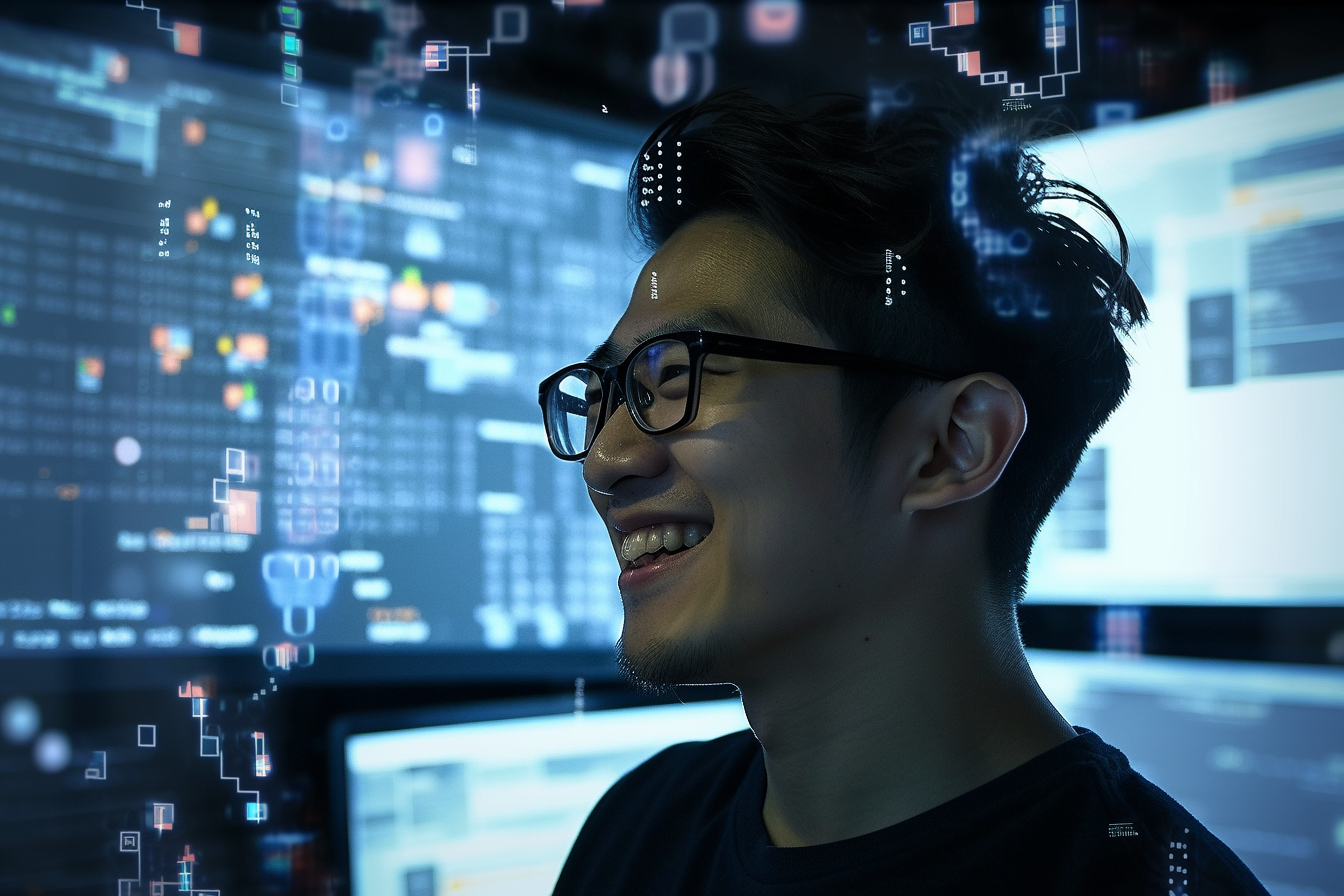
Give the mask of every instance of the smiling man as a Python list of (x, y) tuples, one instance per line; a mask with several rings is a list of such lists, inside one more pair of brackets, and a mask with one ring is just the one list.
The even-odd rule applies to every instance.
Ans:
[(625, 619), (618, 657), (629, 677), (646, 688), (729, 681), (740, 689), (751, 731), (667, 749), (620, 780), (593, 810), (558, 881), (556, 894), (1069, 893), (1265, 893), (1239, 859), (1093, 733), (1071, 727), (1040, 690), (1024, 655), (1016, 621), (1032, 540), (1091, 438), (1129, 388), (1128, 361), (1118, 337), (1147, 313), (1122, 264), (1070, 219), (1040, 209), (1050, 195), (1081, 197), (1115, 222), (1103, 203), (1082, 190), (1046, 179), (1018, 137), (943, 105), (870, 123), (858, 99), (781, 111), (738, 90), (673, 115), (643, 147), (631, 183), (633, 222), (653, 252), (612, 335), (590, 358), (543, 381), (540, 399), (555, 454), (583, 462), (583, 476), (618, 554)]

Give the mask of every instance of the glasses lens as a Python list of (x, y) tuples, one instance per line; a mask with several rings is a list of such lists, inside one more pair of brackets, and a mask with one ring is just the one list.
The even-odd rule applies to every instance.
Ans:
[(627, 400), (632, 410), (649, 429), (660, 430), (675, 426), (685, 415), (690, 393), (690, 365), (689, 348), (685, 343), (675, 340), (663, 340), (647, 346), (632, 361), (627, 380)]
[(591, 371), (579, 370), (570, 372), (552, 384), (549, 394), (547, 418), (551, 443), (563, 455), (577, 455), (587, 450), (591, 444), (601, 409), (601, 384), (599, 375)]

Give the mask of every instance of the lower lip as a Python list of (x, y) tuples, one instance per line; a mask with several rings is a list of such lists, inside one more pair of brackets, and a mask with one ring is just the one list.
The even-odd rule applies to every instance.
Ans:
[(622, 590), (643, 588), (657, 579), (669, 570), (675, 568), (685, 556), (693, 552), (694, 548), (689, 548), (673, 554), (665, 555), (656, 561), (637, 568), (633, 567), (626, 569), (619, 574), (618, 587)]

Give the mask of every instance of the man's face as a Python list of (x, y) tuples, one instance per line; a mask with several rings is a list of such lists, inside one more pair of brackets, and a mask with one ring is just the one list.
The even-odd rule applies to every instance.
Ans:
[[(838, 373), (836, 368), (709, 355), (705, 361), (698, 414), (688, 427), (655, 437), (638, 430), (625, 406), (617, 408), (597, 437), (584, 464), (584, 476), (623, 569), (632, 564), (620, 556), (625, 537), (659, 523), (692, 522), (711, 527), (701, 543), (678, 552), (640, 582), (621, 576), (624, 622), (621, 660), (633, 677), (654, 685), (731, 680), (762, 667), (845, 611), (856, 551), (865, 551), (863, 521), (852, 505), (849, 471), (843, 462)], [(688, 329), (687, 318), (697, 318), (702, 328), (825, 347), (834, 347), (776, 298), (785, 271), (791, 270), (787, 251), (757, 229), (736, 219), (715, 217), (696, 220), (677, 231), (645, 267), (611, 339), (623, 359), (646, 334)], [(718, 313), (729, 319), (718, 323), (708, 316)]]

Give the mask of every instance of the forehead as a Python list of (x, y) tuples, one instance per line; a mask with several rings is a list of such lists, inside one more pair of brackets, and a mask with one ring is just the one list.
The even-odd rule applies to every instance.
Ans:
[(642, 341), (667, 332), (699, 328), (775, 339), (805, 341), (811, 338), (811, 329), (782, 303), (778, 295), (787, 272), (796, 266), (791, 252), (755, 225), (740, 219), (718, 216), (692, 221), (676, 231), (645, 265), (637, 281), (628, 306), (609, 338), (590, 355), (589, 362), (603, 367), (619, 363)]

